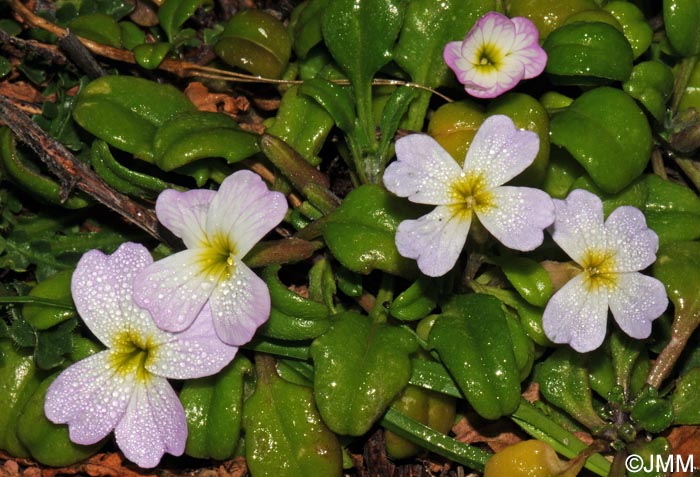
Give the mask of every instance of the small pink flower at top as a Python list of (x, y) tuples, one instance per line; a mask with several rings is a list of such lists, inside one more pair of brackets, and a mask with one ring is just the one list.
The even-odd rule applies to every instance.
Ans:
[(604, 222), (602, 201), (595, 195), (587, 191), (578, 189), (571, 192), (565, 200), (555, 200), (556, 219), (550, 230), (554, 241), (580, 266), (581, 271), (552, 296), (543, 313), (543, 328), (547, 337), (555, 343), (567, 343), (578, 352), (589, 352), (599, 347), (605, 338), (609, 308), (621, 329), (632, 338), (643, 339), (650, 335), (653, 320), (659, 317), (667, 307), (668, 301), (664, 285), (658, 280), (638, 272), (655, 262), (659, 239), (655, 232), (648, 228), (642, 211), (630, 206), (617, 207)]
[(136, 277), (134, 285), (134, 297), (136, 302), (151, 313), (155, 322), (161, 329), (172, 332), (181, 332), (190, 325), (206, 306), (211, 309), (217, 334), (222, 341), (230, 345), (237, 346), (247, 343), (253, 336), (257, 328), (269, 318), (271, 304), (268, 287), (242, 260), (254, 245), (283, 220), (287, 209), (286, 199), (282, 193), (271, 191), (257, 174), (242, 169), (225, 179), (218, 190), (163, 191), (156, 201), (156, 213), (161, 223), (184, 241), (187, 249), (160, 260), (149, 266)]
[(517, 129), (511, 119), (504, 115), (494, 115), (485, 120), (473, 139), (462, 167), (429, 135), (411, 134), (396, 141), (397, 160), (389, 165), (382, 180), (389, 191), (412, 202), (437, 206), (434, 210), (416, 220), (405, 220), (398, 225), (395, 240), (398, 251), (404, 257), (416, 259), (419, 269), (428, 276), (442, 276), (454, 267), (466, 242), (472, 221), (476, 219), (497, 239), (509, 248), (524, 251), (533, 250), (542, 243), (544, 236), (543, 230), (554, 221), (554, 205), (548, 194), (539, 189), (502, 185), (522, 172), (534, 161), (539, 149), (539, 139), (536, 133)]
[(167, 379), (191, 379), (215, 374), (234, 358), (238, 348), (223, 344), (215, 334), (210, 312), (206, 309), (184, 333), (172, 334), (158, 329), (148, 312), (134, 304), (132, 293), (133, 277), (154, 261), (145, 246), (127, 242), (110, 256), (94, 249), (82, 256), (73, 275), (71, 289), (77, 310), (87, 327), (107, 349), (75, 363), (61, 373), (51, 384), (47, 392), (44, 408), (48, 419), (56, 423), (68, 423), (69, 438), (75, 443), (86, 445), (98, 442), (114, 430), (117, 444), (127, 458), (141, 467), (148, 468), (156, 467), (165, 452), (178, 456), (184, 452), (187, 435), (187, 425), (184, 409)]
[(479, 19), (463, 41), (450, 42), (446, 45), (443, 56), (447, 64), (455, 73), (459, 82), (463, 84), (467, 93), (478, 98), (494, 98), (515, 87), (521, 80), (535, 77), (542, 73), (546, 65), (547, 54), (538, 44), (539, 32), (531, 21), (522, 17), (509, 18), (497, 12), (489, 12)]

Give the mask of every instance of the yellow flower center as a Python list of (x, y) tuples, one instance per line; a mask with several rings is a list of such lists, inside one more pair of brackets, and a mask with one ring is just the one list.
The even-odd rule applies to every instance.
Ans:
[(210, 238), (199, 258), (199, 264), (203, 273), (217, 281), (229, 277), (233, 274), (235, 266), (234, 259), (238, 253), (235, 244), (231, 242), (228, 236), (222, 233), (219, 233)]
[(504, 57), (503, 53), (495, 44), (485, 43), (476, 51), (476, 58), (475, 67), (476, 67), (483, 72), (488, 72), (498, 70), (502, 65)]
[(489, 209), (493, 206), (493, 197), (487, 186), (486, 182), (481, 174), (467, 174), (463, 173), (459, 179), (451, 184), (451, 196), (453, 199), (451, 206), (453, 215), (457, 216), (464, 220), (471, 218), (472, 212), (482, 212)]
[(616, 287), (618, 279), (617, 274), (614, 270), (616, 265), (614, 255), (607, 251), (593, 250), (589, 250), (584, 253), (584, 256), (580, 264), (582, 266), (584, 275), (584, 283), (587, 287), (589, 291), (594, 291), (601, 287), (605, 287), (609, 289)]
[(152, 342), (150, 338), (145, 338), (136, 333), (129, 331), (119, 333), (114, 342), (110, 356), (110, 362), (111, 366), (119, 375), (123, 376), (135, 374), (137, 381), (146, 382), (150, 379), (151, 375), (146, 369), (146, 365), (154, 359), (155, 349), (158, 347)]

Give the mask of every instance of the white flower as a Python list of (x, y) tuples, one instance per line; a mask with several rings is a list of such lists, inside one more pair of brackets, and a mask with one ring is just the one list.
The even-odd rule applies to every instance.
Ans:
[(632, 206), (623, 206), (615, 209), (604, 222), (602, 201), (595, 195), (583, 190), (573, 190), (565, 201), (555, 199), (556, 219), (552, 227), (552, 238), (582, 269), (581, 273), (569, 281), (550, 300), (543, 314), (543, 327), (546, 335), (555, 343), (568, 343), (579, 352), (592, 351), (601, 345), (606, 335), (608, 307), (621, 329), (630, 336), (638, 340), (650, 336), (652, 321), (661, 315), (667, 307), (668, 300), (663, 284), (656, 279), (637, 272), (652, 264), (655, 260), (658, 247), (658, 237), (646, 224), (643, 214)]
[(502, 185), (519, 174), (533, 162), (539, 150), (539, 138), (534, 132), (518, 130), (508, 116), (496, 115), (488, 118), (478, 130), (467, 153), (463, 168), (430, 136), (420, 134), (410, 135), (398, 140), (396, 144), (397, 161), (389, 165), (384, 174), (384, 184), (388, 190), (413, 202), (438, 206), (432, 212), (416, 220), (408, 220), (400, 223), (395, 237), (399, 254), (416, 260), (421, 271), (430, 276), (442, 276), (454, 266), (464, 246), (474, 214), (489, 232), (505, 245), (516, 250), (530, 251), (543, 242), (543, 230), (554, 221), (553, 201), (545, 192), (533, 188), (506, 186)]
[(181, 456), (185, 447), (187, 428), (184, 409), (166, 378), (189, 379), (215, 374), (234, 358), (237, 348), (226, 345), (217, 338), (209, 311), (204, 313), (183, 333), (171, 334), (158, 329), (148, 312), (138, 307), (131, 298), (134, 275), (153, 262), (149, 252), (140, 244), (126, 243), (110, 256), (94, 250), (83, 255), (73, 275), (71, 290), (78, 312), (89, 329), (108, 349), (75, 363), (60, 374), (48, 389), (45, 404), (45, 414), (54, 423), (68, 423), (70, 440), (85, 445), (97, 443), (115, 429), (116, 443), (127, 458), (142, 467), (155, 467), (165, 452)]
[(134, 298), (139, 305), (150, 311), (157, 325), (162, 329), (173, 332), (180, 332), (189, 326), (206, 305), (210, 306), (218, 336), (225, 343), (236, 346), (244, 344), (250, 340), (259, 326), (270, 317), (270, 296), (266, 284), (243, 263), (242, 259), (254, 245), (282, 220), (287, 210), (287, 203), (283, 194), (270, 191), (258, 175), (249, 171), (238, 171), (224, 180), (218, 191), (198, 190), (183, 192), (168, 190), (161, 193), (156, 204), (156, 212), (159, 219), (165, 226), (184, 241), (187, 249), (155, 262), (138, 275), (135, 281)]

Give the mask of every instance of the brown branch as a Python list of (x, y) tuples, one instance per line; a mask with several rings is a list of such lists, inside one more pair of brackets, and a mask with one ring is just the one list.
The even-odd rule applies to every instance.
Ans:
[(171, 244), (176, 242), (160, 228), (154, 211), (135, 202), (127, 196), (112, 189), (94, 172), (84, 164), (76, 159), (63, 145), (48, 135), (24, 113), (5, 97), (0, 96), (0, 120), (9, 126), (20, 141), (28, 145), (41, 159), (46, 164), (50, 171), (58, 177), (65, 191), (65, 196), (74, 187), (78, 188), (160, 241)]

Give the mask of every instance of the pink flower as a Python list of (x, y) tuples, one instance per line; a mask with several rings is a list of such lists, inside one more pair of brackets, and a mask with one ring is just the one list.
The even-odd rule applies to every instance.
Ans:
[(133, 277), (153, 261), (147, 249), (140, 244), (126, 243), (110, 256), (94, 250), (83, 255), (73, 275), (71, 290), (78, 311), (85, 324), (107, 349), (74, 364), (61, 373), (48, 389), (44, 407), (47, 418), (56, 423), (68, 423), (70, 440), (76, 443), (86, 445), (98, 442), (114, 430), (117, 444), (127, 458), (142, 467), (155, 467), (165, 452), (175, 455), (182, 455), (188, 434), (184, 409), (167, 379), (191, 379), (215, 374), (233, 359), (238, 348), (223, 344), (214, 333), (211, 312), (204, 312), (184, 333), (172, 334), (158, 329), (148, 312), (135, 305), (132, 296)]
[(211, 309), (217, 334), (223, 342), (235, 346), (247, 343), (253, 336), (257, 328), (269, 318), (271, 304), (267, 285), (241, 261), (254, 245), (282, 221), (287, 210), (287, 203), (283, 194), (270, 191), (258, 175), (249, 171), (238, 171), (224, 180), (218, 191), (206, 190), (195, 190), (184, 192), (165, 190), (157, 199), (156, 212), (160, 222), (184, 241), (187, 249), (155, 262), (136, 277), (134, 287), (135, 302), (149, 311), (159, 328), (172, 332), (181, 332), (190, 325), (206, 306)]
[(553, 239), (581, 268), (581, 272), (563, 286), (549, 301), (543, 315), (543, 328), (547, 337), (556, 343), (567, 343), (578, 352), (589, 352), (599, 347), (605, 338), (609, 308), (621, 329), (630, 336), (637, 339), (647, 338), (651, 332), (652, 321), (660, 316), (667, 307), (668, 301), (664, 286), (659, 280), (639, 273), (655, 261), (658, 244), (657, 234), (647, 227), (644, 215), (632, 206), (621, 206), (614, 210), (604, 222), (603, 215), (603, 204), (597, 196), (584, 190), (573, 190), (565, 200), (555, 200), (556, 219), (551, 229)]
[(463, 41), (450, 42), (446, 45), (443, 56), (447, 64), (455, 73), (460, 83), (464, 84), (467, 93), (478, 98), (494, 98), (513, 88), (523, 79), (528, 79), (538, 76), (544, 70), (547, 59), (546, 53), (538, 44), (539, 31), (530, 20), (522, 17), (509, 18), (497, 12), (489, 12), (479, 19)]

